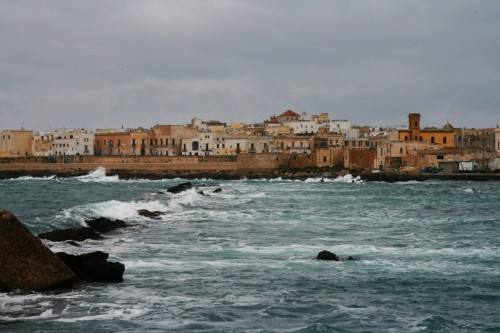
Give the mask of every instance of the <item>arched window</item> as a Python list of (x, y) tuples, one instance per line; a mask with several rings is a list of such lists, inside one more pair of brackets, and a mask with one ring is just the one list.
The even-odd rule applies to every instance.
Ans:
[(111, 147), (112, 148), (114, 144), (113, 140), (111, 140), (113, 139), (109, 140), (109, 147)]
[(408, 136), (405, 136), (404, 140), (407, 141), (408, 141)]
[(193, 151), (197, 151), (199, 148), (199, 143), (197, 141), (193, 141), (192, 144), (192, 149)]

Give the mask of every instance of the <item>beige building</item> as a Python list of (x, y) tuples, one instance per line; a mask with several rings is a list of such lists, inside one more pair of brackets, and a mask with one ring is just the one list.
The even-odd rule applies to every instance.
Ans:
[(153, 136), (153, 146), (155, 155), (164, 156), (177, 156), (182, 155), (183, 147), (183, 140), (192, 139), (199, 136), (198, 129), (194, 126), (172, 125), (157, 125), (152, 128)]
[(3, 130), (0, 134), (0, 157), (23, 157), (32, 155), (32, 151), (33, 131), (29, 131), (22, 128), (19, 130)]
[(32, 146), (32, 152), (34, 156), (48, 156), (55, 155), (52, 149), (53, 147), (54, 137), (51, 132), (36, 132), (33, 137)]

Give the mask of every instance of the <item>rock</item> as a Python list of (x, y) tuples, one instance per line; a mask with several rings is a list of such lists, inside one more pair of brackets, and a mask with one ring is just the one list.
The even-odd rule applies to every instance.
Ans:
[(216, 188), (213, 192), (214, 193), (218, 193), (222, 192), (222, 189), (220, 187)]
[(34, 235), (9, 211), (0, 211), (0, 291), (10, 291), (18, 289), (23, 291), (38, 290), (46, 290), (61, 287), (71, 287), (74, 279), (75, 275), (63, 262)]
[(72, 246), (79, 247), (81, 246), (76, 242), (74, 241), (67, 241), (66, 243)]
[(98, 232), (103, 233), (111, 231), (118, 228), (122, 228), (127, 227), (126, 223), (124, 221), (120, 220), (112, 220), (104, 217), (100, 217), (92, 220), (86, 220), (85, 223), (92, 229)]
[(175, 186), (169, 187), (167, 190), (167, 192), (175, 194), (191, 189), (193, 187), (192, 183), (188, 182), (184, 183), (182, 183)]
[(139, 211), (138, 209), (138, 214), (141, 216), (147, 217), (153, 219), (160, 219), (160, 217), (158, 216), (166, 214), (165, 212), (157, 211), (150, 211), (146, 209), (140, 209)]
[(69, 240), (78, 241), (83, 241), (88, 239), (92, 239), (96, 240), (102, 238), (96, 231), (89, 227), (84, 227), (80, 228), (59, 230), (54, 230), (49, 232), (43, 233), (38, 235), (39, 238), (49, 240), (54, 242), (71, 241)]
[(317, 259), (320, 260), (327, 260), (336, 261), (340, 261), (340, 258), (335, 254), (326, 250), (322, 250), (324, 251), (319, 252), (317, 256)]
[(203, 196), (207, 196), (206, 195), (203, 190), (198, 190), (197, 193)]
[(95, 252), (79, 255), (73, 255), (62, 252), (57, 253), (57, 255), (76, 275), (77, 280), (82, 281), (111, 282), (123, 282), (123, 275), (125, 267), (122, 263), (116, 262), (108, 262), (107, 259), (109, 255), (105, 252), (97, 251)]

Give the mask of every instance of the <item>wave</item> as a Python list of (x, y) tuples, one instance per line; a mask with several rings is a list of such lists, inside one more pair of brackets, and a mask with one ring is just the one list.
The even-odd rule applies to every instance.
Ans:
[(86, 182), (115, 182), (119, 181), (119, 179), (118, 175), (112, 176), (106, 176), (106, 170), (104, 167), (100, 166), (97, 169), (91, 172), (87, 175), (75, 177), (73, 178), (79, 181)]
[(365, 181), (359, 176), (354, 177), (350, 174), (348, 174), (344, 176), (338, 176), (338, 177), (334, 179), (328, 178), (323, 178), (319, 177), (315, 178), (309, 178), (304, 181), (306, 182), (314, 183), (323, 182), (330, 182), (351, 183), (362, 183)]
[(43, 181), (52, 180), (60, 180), (54, 175), (50, 175), (52, 176), (35, 177), (31, 176), (22, 176), (22, 177), (6, 179), (6, 181), (24, 181), (39, 180)]

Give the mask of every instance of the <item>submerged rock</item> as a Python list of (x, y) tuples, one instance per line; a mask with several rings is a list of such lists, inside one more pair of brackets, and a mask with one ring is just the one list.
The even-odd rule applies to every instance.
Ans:
[(126, 223), (124, 221), (120, 220), (112, 220), (104, 217), (100, 217), (92, 220), (86, 220), (85, 223), (92, 229), (98, 232), (103, 233), (111, 231), (118, 228), (122, 228), (127, 227)]
[(55, 230), (48, 232), (39, 234), (38, 237), (42, 239), (46, 239), (54, 242), (73, 241), (83, 241), (88, 239), (92, 239), (97, 240), (102, 238), (96, 231), (89, 227), (84, 227), (80, 228), (69, 229), (59, 230)]
[(175, 194), (191, 189), (193, 187), (192, 183), (188, 182), (184, 183), (182, 183), (175, 186), (169, 187), (167, 190), (167, 192)]
[(326, 250), (322, 250), (324, 251), (319, 252), (316, 259), (321, 260), (340, 261), (340, 259), (336, 254)]
[(71, 287), (74, 279), (75, 275), (63, 262), (34, 235), (9, 211), (0, 211), (0, 291), (11, 291), (17, 289), (25, 291), (34, 290), (45, 290), (60, 287)]
[(57, 253), (57, 255), (76, 275), (76, 279), (82, 281), (111, 282), (123, 282), (123, 275), (125, 267), (122, 263), (116, 262), (108, 262), (107, 260), (109, 255), (107, 253), (100, 251), (78, 255), (73, 255), (62, 252)]
[(213, 192), (214, 193), (218, 193), (222, 192), (222, 189), (220, 187), (216, 188)]
[(138, 209), (138, 214), (141, 216), (147, 217), (153, 219), (160, 219), (160, 216), (166, 214), (165, 212), (157, 211), (150, 211), (146, 209), (140, 209), (139, 211)]

